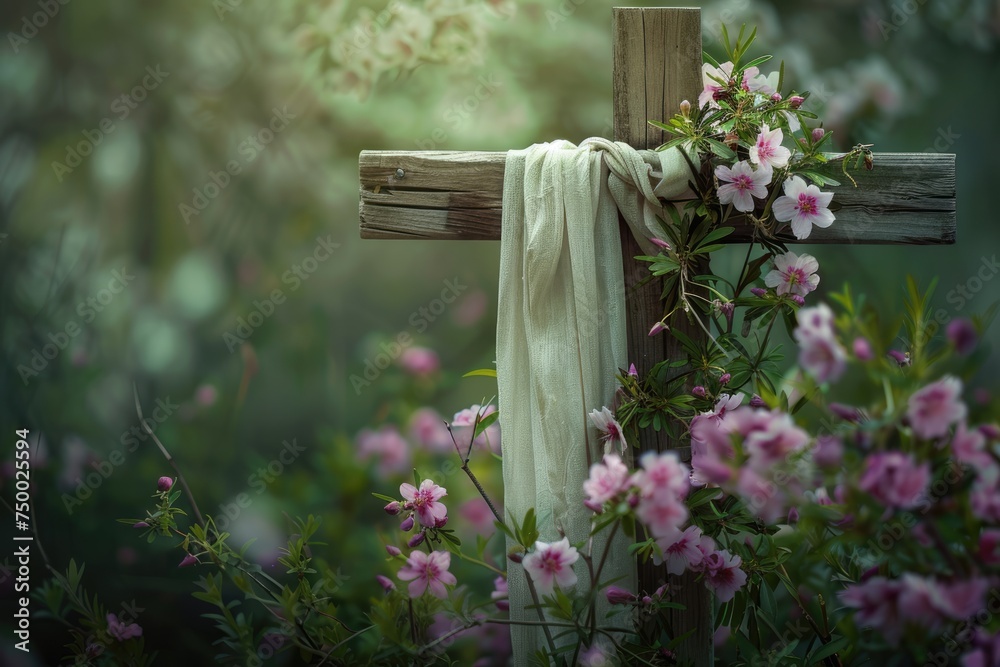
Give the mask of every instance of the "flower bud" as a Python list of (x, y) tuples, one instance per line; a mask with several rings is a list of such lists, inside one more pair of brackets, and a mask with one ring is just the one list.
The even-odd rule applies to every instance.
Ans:
[(414, 520), (412, 514), (402, 521), (400, 525), (400, 529), (404, 532), (408, 532), (413, 528), (414, 524)]
[(704, 398), (707, 394), (706, 390), (704, 386), (699, 385), (694, 387), (691, 391), (692, 395), (700, 398)]
[(724, 385), (728, 384), (731, 379), (731, 374), (727, 372), (720, 376), (719, 380), (720, 384), (724, 386)]
[(376, 575), (376, 579), (379, 584), (383, 589), (385, 593), (389, 593), (393, 591), (396, 587), (393, 581), (386, 577), (382, 575)]
[(805, 100), (802, 96), (795, 95), (788, 98), (789, 106), (794, 109), (799, 109)]
[(583, 505), (590, 510), (596, 513), (601, 513), (603, 510), (603, 505), (588, 498), (583, 501)]
[(957, 353), (963, 356), (970, 354), (975, 349), (978, 338), (978, 333), (974, 325), (969, 319), (963, 318), (958, 318), (949, 323), (946, 330), (947, 337), (950, 342), (955, 348)]
[(876, 565), (863, 572), (859, 580), (863, 582), (878, 574), (880, 566)]
[(871, 361), (874, 357), (870, 343), (863, 337), (857, 337), (853, 343), (854, 356), (861, 361)]
[(825, 130), (822, 128), (814, 128), (811, 133), (813, 142), (817, 142), (821, 140), (825, 135)]
[(762, 408), (766, 407), (766, 404), (762, 398), (758, 395), (754, 394), (749, 402), (749, 406), (753, 408)]
[(690, 116), (691, 108), (691, 103), (686, 99), (681, 102), (679, 106), (681, 115), (687, 118)]
[(653, 599), (651, 596), (647, 595), (642, 598), (641, 602), (643, 606), (649, 606), (653, 603)]
[(653, 325), (648, 334), (648, 336), (654, 336), (662, 332), (667, 330), (669, 328), (661, 321), (659, 321)]
[(397, 500), (389, 503), (384, 507), (384, 511), (391, 516), (394, 516), (399, 514), (401, 510), (400, 504)]
[(524, 556), (523, 551), (519, 550), (513, 550), (508, 553), (508, 559), (512, 562), (518, 564), (522, 563)]
[(795, 303), (800, 307), (805, 305), (805, 300), (803, 296), (796, 294), (791, 295), (791, 300)]
[(767, 290), (763, 288), (755, 287), (750, 289), (751, 294), (759, 298), (763, 298), (767, 294)]
[(911, 361), (909, 353), (904, 353), (900, 351), (896, 350), (889, 350), (887, 354), (901, 367), (910, 365)]
[(795, 507), (790, 507), (787, 518), (787, 523), (790, 525), (797, 523), (799, 519), (799, 510)]
[(779, 102), (783, 99), (780, 93), (776, 92), (772, 94), (770, 99), (774, 102)]
[(187, 554), (182, 560), (177, 567), (187, 567), (195, 565), (199, 562), (197, 558), (191, 554)]
[(510, 607), (509, 600), (507, 599), (500, 599), (495, 602), (497, 609), (504, 612), (509, 611)]
[(158, 478), (157, 487), (160, 492), (166, 492), (170, 490), (173, 484), (173, 480), (169, 477), (165, 476)]
[(628, 375), (631, 377), (638, 378), (638, 373), (634, 363), (631, 363), (628, 371)]
[(635, 594), (622, 588), (611, 585), (606, 590), (606, 596), (609, 603), (613, 605), (625, 605), (633, 602), (639, 597)]
[(978, 427), (980, 433), (989, 440), (1000, 440), (1000, 428), (995, 424), (983, 424)]
[(650, 237), (650, 242), (659, 247), (666, 250), (670, 250), (671, 248), (670, 244), (663, 240), (656, 237)]
[(828, 405), (830, 410), (834, 415), (844, 420), (854, 423), (860, 422), (861, 417), (860, 409), (839, 403), (832, 403)]
[(145, 529), (150, 527), (150, 524), (145, 521), (141, 521), (134, 523), (132, 527), (138, 529)]
[(411, 548), (417, 547), (425, 541), (426, 535), (425, 531), (421, 531), (417, 533), (408, 541), (407, 546)]
[(627, 503), (630, 508), (633, 509), (637, 508), (641, 501), (641, 499), (639, 495), (635, 493), (630, 493), (627, 498)]
[(400, 555), (402, 553), (401, 550), (393, 545), (385, 545), (385, 549), (388, 554), (393, 557)]

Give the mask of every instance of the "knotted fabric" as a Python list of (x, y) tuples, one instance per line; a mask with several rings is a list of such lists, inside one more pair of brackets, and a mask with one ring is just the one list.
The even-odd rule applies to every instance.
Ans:
[[(618, 220), (620, 210), (643, 249), (653, 255), (657, 249), (647, 240), (659, 229), (655, 217), (663, 213), (657, 197), (675, 198), (686, 190), (691, 171), (678, 149), (660, 152), (637, 151), (625, 143), (593, 138), (577, 146), (562, 140), (507, 153), (504, 182), (497, 342), (498, 398), (503, 441), (504, 502), (507, 522), (521, 524), (528, 508), (536, 508), (541, 542), (553, 542), (565, 534), (572, 543), (588, 540), (592, 512), (583, 505), (583, 486), (592, 464), (600, 461), (605, 449), (588, 417), (589, 411), (612, 405), (617, 386), (616, 374), (627, 365), (624, 281)], [(626, 552), (628, 541), (619, 532), (611, 546), (600, 580), (635, 591), (635, 562)], [(507, 567), (511, 620), (538, 623), (538, 610), (524, 608), (533, 604), (522, 566)], [(542, 628), (516, 624), (511, 628), (516, 665), (527, 665), (533, 652), (547, 647)], [(626, 626), (630, 617), (626, 608), (617, 618), (606, 618), (610, 608), (601, 595), (596, 614), (600, 625)], [(576, 565), (579, 592), (589, 590), (589, 573), (581, 558)], [(606, 534), (595, 538), (593, 552), (597, 562), (606, 547)], [(558, 645), (577, 640), (555, 627), (552, 635), (565, 635)]]

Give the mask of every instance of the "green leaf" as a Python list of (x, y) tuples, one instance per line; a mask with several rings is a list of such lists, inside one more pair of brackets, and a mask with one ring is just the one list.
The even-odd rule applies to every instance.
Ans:
[(372, 492), (372, 495), (376, 498), (388, 502), (396, 502), (397, 499), (381, 494)]
[(839, 637), (826, 644), (822, 645), (813, 653), (806, 657), (811, 665), (821, 664), (824, 659), (833, 655), (838, 652), (848, 644), (848, 637)]
[(497, 373), (496, 369), (491, 369), (488, 368), (484, 369), (478, 369), (465, 373), (462, 377), (464, 378), (481, 376), (484, 377), (488, 377), (497, 378)]

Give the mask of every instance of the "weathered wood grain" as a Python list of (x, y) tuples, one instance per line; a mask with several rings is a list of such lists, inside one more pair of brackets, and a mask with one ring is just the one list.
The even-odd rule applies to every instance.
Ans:
[[(699, 9), (617, 8), (613, 10), (614, 55), (613, 63), (613, 106), (614, 138), (639, 149), (652, 149), (664, 142), (663, 131), (648, 124), (647, 119), (660, 119), (673, 116), (683, 99), (695, 100), (701, 89), (701, 25)], [(620, 219), (626, 302), (628, 360), (636, 365), (641, 376), (659, 362), (684, 356), (685, 352), (672, 336), (648, 336), (649, 327), (663, 316), (660, 281), (641, 282), (648, 277), (648, 269), (632, 258), (642, 253), (626, 222)], [(685, 609), (665, 612), (674, 636), (691, 633), (677, 649), (681, 662), (699, 667), (714, 665), (714, 629), (713, 600), (705, 586), (689, 573), (676, 577), (669, 576), (663, 565), (657, 567), (649, 561), (638, 565), (639, 590), (649, 592), (668, 582), (671, 586), (670, 600), (684, 605)], [(680, 449), (684, 443), (668, 439), (665, 434), (646, 429), (640, 432), (639, 453)], [(704, 335), (695, 323), (676, 317), (671, 325), (697, 340)]]
[[(361, 238), (417, 238), (463, 240), (498, 240), (500, 235), (502, 190), (505, 154), (501, 152), (405, 151), (365, 151), (360, 154), (361, 202)], [(859, 185), (856, 189), (843, 175), (839, 161), (833, 161), (821, 171), (843, 183), (823, 190), (835, 192), (836, 222), (828, 229), (815, 229), (805, 243), (904, 244), (950, 244), (956, 241), (955, 155), (924, 153), (876, 153), (874, 171), (850, 171)], [(736, 221), (737, 231), (728, 241), (743, 242), (750, 240), (753, 230)], [(403, 179), (394, 178), (397, 168), (405, 170)], [(789, 233), (782, 240), (798, 243)], [(661, 142), (658, 137), (650, 142), (653, 148)]]

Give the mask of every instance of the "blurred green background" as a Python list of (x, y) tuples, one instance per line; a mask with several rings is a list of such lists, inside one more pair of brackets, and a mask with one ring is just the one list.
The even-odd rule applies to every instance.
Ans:
[[(281, 0), (146, 3), (6, 0), (3, 7), (4, 43), (0, 45), (0, 436), (5, 464), (0, 492), (10, 503), (14, 429), (27, 427), (41, 442), (34, 464), (35, 519), (54, 567), (65, 568), (71, 556), (88, 564), (84, 584), (112, 609), (136, 599), (148, 646), (161, 652), (158, 664), (206, 664), (214, 637), (190, 591), (197, 572), (174, 569), (181, 554), (164, 543), (148, 545), (114, 519), (143, 515), (158, 476), (173, 473), (151, 442), (134, 438), (133, 382), (149, 417), (160, 403), (157, 432), (184, 470), (204, 512), (224, 516), (242, 492), (254, 501), (231, 522), (238, 539), (257, 538), (252, 554), (270, 564), (289, 529), (283, 514), (323, 516), (324, 559), (346, 576), (337, 593), (354, 619), (379, 592), (373, 574), (390, 574), (380, 547), (393, 525), (368, 492), (394, 493), (412, 459), (432, 471), (445, 459), (407, 429), (412, 410), (428, 405), (447, 417), (494, 394), (494, 382), (460, 374), (493, 364), (499, 246), (483, 242), (380, 242), (359, 240), (357, 156), (362, 149), (510, 149), (559, 138), (611, 136), (611, 4), (588, 0), (542, 3), (505, 0), (408, 0), (395, 3)], [(702, 4), (705, 49), (720, 57), (719, 22), (759, 26), (757, 53), (771, 53), (786, 62), (786, 86), (815, 93), (809, 105), (835, 132), (839, 150), (864, 140), (880, 151), (958, 153), (959, 243), (948, 247), (806, 247), (823, 267), (819, 297), (847, 281), (886, 312), (900, 312), (904, 274), (941, 280), (933, 303), (951, 318), (985, 310), (1000, 294), (995, 258), (1000, 239), (994, 205), (1000, 70), (1000, 3), (987, 0), (828, 0), (775, 2), (734, 0)], [(38, 620), (28, 661), (3, 641), (0, 663), (55, 664), (68, 637), (60, 627)], [(358, 460), (360, 430), (398, 426), (408, 445), (373, 444), (374, 458)], [(375, 368), (403, 333), (434, 354)], [(306, 450), (270, 478), (257, 473), (276, 459), (287, 439)], [(466, 479), (446, 477), (454, 502), (473, 497)], [(479, 466), (496, 494), (498, 465), (482, 454)], [(12, 577), (0, 572), (4, 610), (12, 599)], [(743, 256), (722, 254), (718, 266), (734, 271)], [(449, 288), (459, 297), (442, 309), (434, 303)], [(996, 378), (1000, 366), (993, 356), (980, 378)], [(36, 557), (32, 585), (41, 584), (45, 568)], [(95, 470), (101, 482), (80, 491)]]

